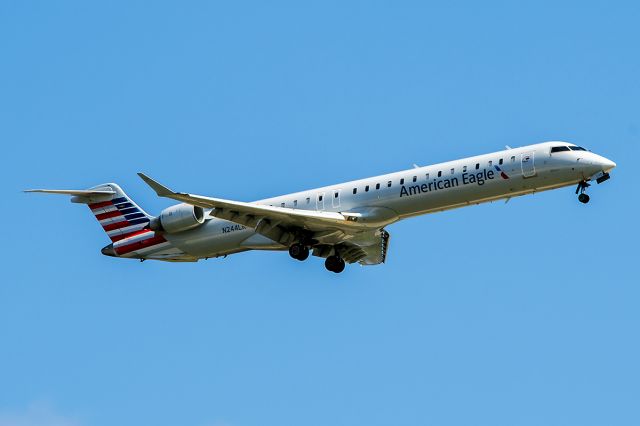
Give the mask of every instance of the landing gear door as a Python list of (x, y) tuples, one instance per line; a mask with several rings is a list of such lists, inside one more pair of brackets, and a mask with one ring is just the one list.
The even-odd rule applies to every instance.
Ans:
[(521, 165), (523, 177), (527, 178), (532, 177), (536, 175), (534, 160), (534, 152), (521, 153)]
[(317, 193), (316, 200), (316, 210), (319, 211), (324, 211), (324, 203), (325, 193), (323, 192), (319, 192), (321, 193)]

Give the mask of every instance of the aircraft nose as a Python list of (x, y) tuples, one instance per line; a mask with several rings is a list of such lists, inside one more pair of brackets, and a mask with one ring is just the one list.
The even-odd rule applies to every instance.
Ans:
[(601, 157), (599, 162), (601, 167), (602, 167), (603, 171), (608, 172), (614, 168), (616, 167), (616, 163), (604, 157)]

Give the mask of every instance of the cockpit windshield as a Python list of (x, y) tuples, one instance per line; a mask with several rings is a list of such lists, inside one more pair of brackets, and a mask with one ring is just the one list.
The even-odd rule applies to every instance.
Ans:
[(567, 146), (556, 146), (551, 148), (551, 153), (561, 152), (566, 151), (570, 151), (569, 147)]
[(588, 151), (585, 148), (577, 146), (570, 146), (569, 148), (573, 151)]

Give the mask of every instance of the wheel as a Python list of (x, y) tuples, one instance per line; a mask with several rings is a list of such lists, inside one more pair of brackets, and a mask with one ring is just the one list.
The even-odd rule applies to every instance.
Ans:
[(289, 253), (292, 258), (302, 261), (307, 259), (309, 255), (309, 248), (298, 243), (294, 243), (296, 244), (292, 244), (289, 248)]
[(300, 261), (304, 261), (305, 260), (309, 257), (310, 251), (308, 247), (304, 246), (302, 246), (302, 250), (296, 259)]
[(343, 271), (345, 268), (345, 263), (343, 259), (336, 255), (333, 255), (328, 257), (325, 261), (325, 265), (326, 269), (330, 271), (335, 273), (339, 273)]
[(580, 202), (585, 204), (589, 202), (590, 198), (587, 194), (583, 193), (578, 196), (578, 199)]
[(293, 243), (289, 248), (289, 253), (292, 258), (297, 259), (300, 255), (302, 251), (303, 247), (302, 245), (298, 243)]

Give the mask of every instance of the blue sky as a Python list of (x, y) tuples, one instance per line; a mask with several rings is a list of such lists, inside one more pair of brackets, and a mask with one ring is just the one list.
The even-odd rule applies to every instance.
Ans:
[[(635, 2), (244, 2), (57, 2), (5, 1), (0, 6), (0, 133), (3, 183), (0, 306), (0, 426), (145, 424), (201, 426), (306, 425), (637, 425), (640, 421), (640, 374), (637, 195), (640, 80), (640, 6)], [(319, 258), (297, 263), (285, 253), (249, 253), (193, 264), (142, 263), (103, 257), (99, 249), (109, 242), (86, 208), (62, 198), (22, 194), (29, 187), (83, 188), (115, 180), (148, 212), (157, 213), (169, 203), (156, 197), (134, 174), (143, 170), (175, 189), (240, 200), (250, 200), (501, 149), (555, 139), (574, 141), (618, 162), (609, 182), (590, 189), (591, 204), (580, 205), (571, 188), (409, 220), (390, 227), (391, 241), (387, 265), (349, 268), (339, 276), (326, 272)]]

